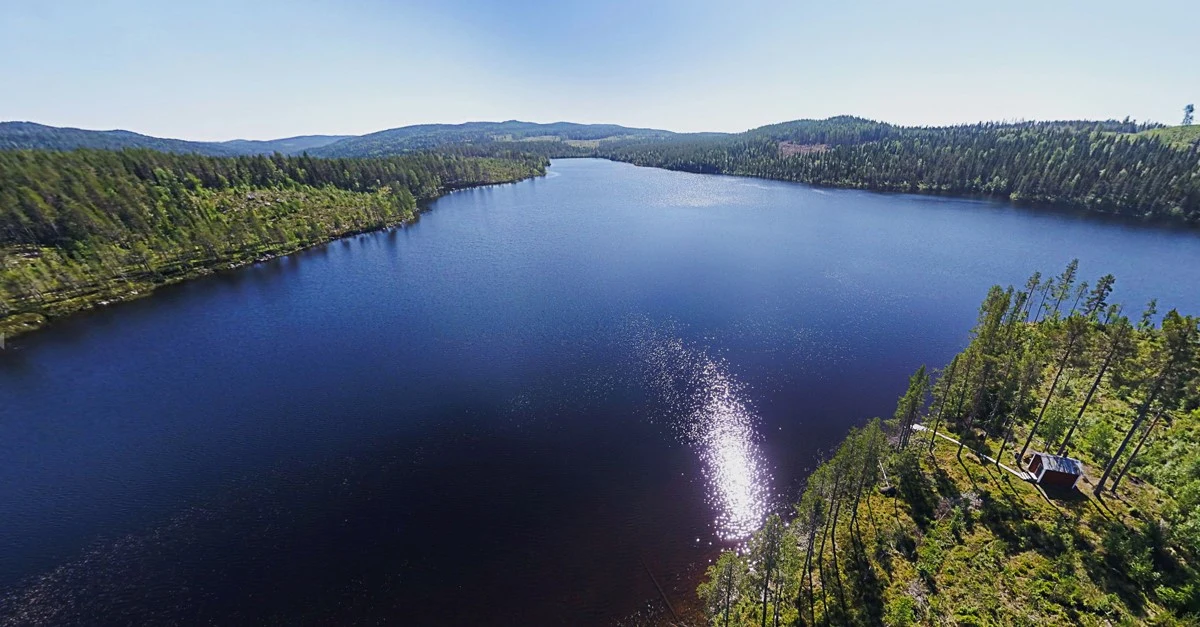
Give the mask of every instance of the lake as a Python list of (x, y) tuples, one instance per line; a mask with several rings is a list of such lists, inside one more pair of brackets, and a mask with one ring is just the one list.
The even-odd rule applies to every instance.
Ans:
[(1189, 313), (1200, 312), (1198, 233), (985, 201), (819, 189), (797, 184), (663, 171), (598, 160), (559, 160), (543, 179), (449, 194), (410, 227), (350, 238), (282, 259), (162, 289), (152, 297), (69, 319), (7, 343), (0, 365), (0, 624), (325, 624), (377, 622), (408, 624), (612, 624), (661, 610), (657, 585), (676, 603), (693, 599), (696, 579), (721, 547), (736, 545), (769, 511), (786, 511), (822, 452), (836, 445), (848, 428), (891, 413), (913, 369), (942, 366), (963, 345), (989, 284), (1022, 284), (1035, 269), (1055, 275), (1074, 256), (1085, 280), (1110, 272), (1118, 277), (1114, 296), (1136, 317), (1149, 297)]

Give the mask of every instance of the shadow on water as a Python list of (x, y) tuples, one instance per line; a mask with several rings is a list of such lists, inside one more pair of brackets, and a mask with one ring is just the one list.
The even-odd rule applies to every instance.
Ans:
[[(622, 450), (610, 439), (576, 447), (567, 458), (548, 448), (545, 435), (500, 429), (481, 430), (473, 417), (493, 403), (482, 399), (462, 402), (436, 418), (438, 432), (377, 442), (370, 451), (328, 460), (305, 469), (278, 468), (252, 484), (226, 492), (217, 500), (191, 507), (145, 531), (98, 543), (77, 559), (48, 572), (0, 601), (0, 624), (89, 625), (100, 615), (140, 624), (172, 622), (181, 606), (198, 622), (258, 624), (362, 622), (400, 616), (420, 624), (467, 622), (483, 606), (501, 622), (520, 619), (555, 625), (570, 616), (609, 617), (605, 597), (652, 598), (657, 594), (649, 582), (623, 575), (664, 532), (651, 509), (631, 520), (590, 500), (637, 502), (645, 482), (632, 477), (622, 486), (602, 479), (608, 467), (633, 465), (637, 448)], [(529, 578), (529, 553), (534, 546), (537, 555), (553, 556), (553, 571)], [(420, 602), (453, 599), (455, 589), (472, 590), (470, 605)], [(455, 542), (429, 542), (429, 534), (434, 532)], [(599, 551), (614, 558), (598, 564), (591, 557)], [(530, 489), (539, 495), (540, 506), (530, 507)]]

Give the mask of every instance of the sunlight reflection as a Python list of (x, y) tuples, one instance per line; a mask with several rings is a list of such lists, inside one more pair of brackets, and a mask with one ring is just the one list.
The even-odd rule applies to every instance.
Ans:
[(687, 346), (677, 338), (663, 338), (659, 333), (649, 332), (643, 339), (643, 356), (648, 360), (651, 385), (667, 405), (674, 424), (687, 442), (696, 449), (702, 461), (707, 499), (715, 513), (715, 531), (722, 540), (731, 541), (744, 539), (760, 526), (768, 511), (770, 499), (770, 479), (756, 429), (758, 419), (746, 403), (741, 385), (729, 374), (726, 364), (709, 357), (704, 351)]
[(720, 536), (727, 540), (745, 538), (760, 525), (767, 511), (767, 478), (761, 467), (762, 456), (756, 441), (755, 418), (733, 392), (729, 376), (716, 364), (705, 358), (700, 393), (707, 395), (707, 400), (694, 417), (697, 439), (711, 489), (710, 500), (718, 509), (717, 528)]

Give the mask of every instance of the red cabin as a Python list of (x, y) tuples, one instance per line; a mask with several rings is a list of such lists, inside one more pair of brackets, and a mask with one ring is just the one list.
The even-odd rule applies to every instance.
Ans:
[(1082, 463), (1077, 459), (1043, 453), (1034, 453), (1028, 467), (1029, 472), (1036, 483), (1044, 485), (1074, 488), (1084, 472)]

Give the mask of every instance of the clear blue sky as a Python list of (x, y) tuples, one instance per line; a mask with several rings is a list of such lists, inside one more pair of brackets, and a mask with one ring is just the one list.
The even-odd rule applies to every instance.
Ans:
[(1178, 123), (1184, 103), (1200, 101), (1200, 6), (1192, 0), (1149, 0), (1135, 3), (1106, 0), (899, 1), (689, 1), (445, 0), (420, 3), (377, 0), (209, 0), (193, 2), (154, 0), (5, 0), (0, 16), (0, 118), (97, 129), (124, 128), (154, 135), (206, 140), (322, 133), (357, 134), (414, 123), (502, 120), (605, 122), (679, 130), (739, 130), (782, 120), (847, 113), (906, 124), (934, 124), (1003, 119), (1122, 118)]

